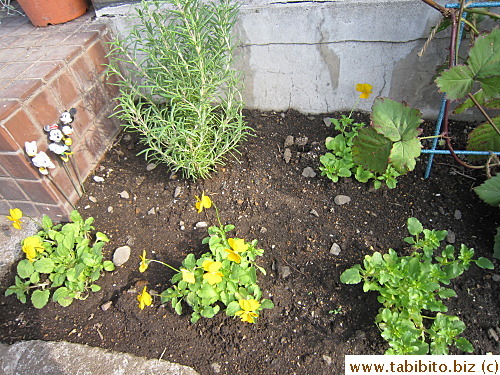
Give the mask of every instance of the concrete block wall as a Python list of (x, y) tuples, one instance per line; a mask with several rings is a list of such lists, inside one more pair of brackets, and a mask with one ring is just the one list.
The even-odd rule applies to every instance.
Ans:
[[(3, 19), (0, 28), (0, 215), (8, 214), (9, 208), (19, 208), (28, 215), (36, 217), (46, 214), (56, 220), (65, 220), (72, 209), (68, 201), (48, 178), (41, 175), (25, 153), (24, 146), (25, 141), (37, 141), (38, 151), (45, 151), (56, 165), (56, 169), (50, 169), (51, 178), (75, 205), (79, 196), (58, 157), (48, 150), (48, 136), (42, 127), (57, 123), (61, 112), (76, 107), (72, 150), (74, 163), (82, 180), (94, 169), (120, 128), (116, 119), (109, 118), (115, 104), (112, 99), (117, 95), (116, 88), (105, 83), (103, 63), (107, 62), (108, 45), (109, 35), (105, 25), (90, 22), (90, 15), (64, 25), (35, 28), (25, 21)], [(72, 179), (77, 182), (72, 163), (67, 163), (68, 169), (72, 174)]]
[[(419, 0), (335, 0), (307, 1), (241, 0), (239, 17), (235, 30), (241, 42), (237, 51), (239, 59), (236, 68), (244, 73), (244, 100), (248, 108), (281, 111), (292, 109), (311, 114), (350, 110), (355, 104), (362, 110), (370, 110), (375, 96), (386, 96), (406, 102), (422, 111), (424, 116), (432, 118), (437, 115), (441, 99), (433, 80), (437, 68), (446, 61), (449, 41), (446, 34), (438, 34), (422, 58), (417, 56), (428, 36), (431, 29), (440, 20), (440, 13)], [(125, 34), (134, 21), (136, 4), (103, 7), (96, 12), (103, 22), (107, 22), (116, 35)], [(356, 83), (370, 83), (373, 87), (373, 96), (368, 100), (357, 101), (359, 94), (355, 90)]]

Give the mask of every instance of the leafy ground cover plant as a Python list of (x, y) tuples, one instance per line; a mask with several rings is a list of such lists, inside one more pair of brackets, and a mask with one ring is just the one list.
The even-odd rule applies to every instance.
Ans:
[[(219, 214), (217, 209), (208, 196), (202, 194), (201, 198), (197, 198), (196, 207), (199, 213), (214, 206), (219, 226), (212, 226), (208, 228), (208, 236), (201, 242), (209, 245), (209, 251), (196, 258), (194, 254), (187, 255), (179, 269), (157, 260), (147, 259), (145, 250), (142, 256), (139, 269), (142, 273), (147, 269), (150, 262), (158, 262), (177, 272), (171, 279), (173, 286), (168, 288), (160, 294), (162, 303), (170, 303), (177, 314), (181, 316), (185, 303), (192, 309), (191, 322), (195, 323), (202, 317), (211, 318), (219, 312), (222, 305), (228, 316), (238, 316), (243, 322), (254, 323), (259, 316), (261, 310), (273, 308), (274, 304), (271, 300), (262, 298), (262, 292), (257, 283), (257, 270), (266, 275), (266, 270), (256, 264), (257, 258), (263, 255), (264, 250), (257, 247), (257, 240), (248, 242), (240, 238), (229, 237), (228, 233), (236, 229), (234, 225), (223, 225), (220, 220)], [(138, 297), (140, 309), (152, 304), (152, 298), (145, 288)]]
[(246, 126), (242, 114), (243, 103), (241, 99), (241, 74), (230, 67), (233, 62), (234, 39), (232, 31), (239, 8), (228, 0), (213, 2), (202, 2), (198, 0), (172, 0), (167, 2), (143, 2), (137, 9), (137, 22), (124, 39), (113, 41), (110, 56), (109, 75), (115, 79), (120, 91), (115, 115), (122, 120), (125, 130), (140, 133), (142, 142), (147, 147), (140, 153), (153, 162), (169, 164), (174, 171), (180, 171), (187, 178), (206, 178), (217, 164), (222, 164), (225, 156), (236, 151), (237, 144), (250, 134), (250, 128)]
[[(355, 123), (351, 116), (344, 116), (340, 119), (331, 119), (335, 129), (341, 133), (336, 136), (327, 138), (325, 145), (331, 152), (320, 157), (322, 175), (325, 175), (335, 182), (341, 177), (349, 177), (353, 175), (359, 181), (365, 183), (373, 179), (375, 188), (379, 189), (383, 182), (390, 188), (395, 188), (397, 184), (397, 178), (415, 168), (416, 158), (420, 155), (421, 145), (419, 136), (420, 132), (419, 126), (422, 121), (420, 112), (406, 105), (387, 98), (376, 98), (372, 107), (371, 122), (369, 127), (362, 123)], [(368, 98), (366, 94), (362, 92), (359, 98)], [(358, 84), (357, 89), (361, 90)]]
[[(20, 261), (17, 266), (17, 273), (14, 284), (5, 291), (6, 296), (15, 294), (22, 303), (26, 303), (28, 295), (35, 308), (44, 308), (52, 295), (52, 300), (63, 306), (68, 306), (76, 299), (85, 300), (90, 292), (100, 291), (100, 286), (94, 283), (100, 278), (103, 271), (111, 271), (115, 268), (113, 262), (103, 259), (102, 248), (109, 241), (105, 234), (97, 231), (95, 241), (91, 242), (91, 231), (95, 229), (92, 225), (94, 218), (90, 217), (84, 220), (75, 209), (70, 215), (71, 222), (63, 224), (54, 224), (48, 216), (44, 215), (41, 224), (41, 229), (36, 235), (27, 237), (22, 242), (22, 250), (26, 255), (26, 259)], [(18, 209), (11, 209), (8, 218), (16, 229), (20, 229), (21, 225), (22, 211)]]
[(409, 218), (407, 224), (411, 237), (404, 238), (406, 242), (412, 246), (412, 253), (407, 256), (400, 256), (391, 248), (386, 255), (376, 252), (372, 255), (366, 255), (362, 266), (358, 264), (344, 271), (340, 278), (341, 282), (348, 284), (356, 284), (363, 281), (363, 291), (375, 291), (379, 293), (378, 300), (383, 306), (374, 320), (381, 332), (382, 337), (388, 341), (390, 347), (385, 354), (448, 354), (449, 346), (453, 345), (466, 352), (472, 352), (473, 348), (468, 339), (458, 336), (466, 329), (465, 325), (457, 316), (443, 314), (448, 311), (442, 300), (456, 296), (456, 291), (445, 286), (468, 269), (471, 263), (475, 263), (482, 268), (493, 269), (493, 264), (488, 259), (481, 257), (476, 260), (472, 259), (475, 251), (462, 244), (457, 254), (453, 245), (446, 245), (438, 256), (433, 253), (441, 247), (441, 242), (447, 237), (447, 231), (441, 231), (424, 229), (421, 223), (416, 218)]

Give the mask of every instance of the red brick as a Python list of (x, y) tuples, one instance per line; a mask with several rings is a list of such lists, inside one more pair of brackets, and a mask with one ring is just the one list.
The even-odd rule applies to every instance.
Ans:
[(5, 119), (12, 114), (15, 110), (19, 108), (20, 106), (19, 102), (14, 100), (0, 100), (0, 121)]
[(94, 116), (93, 111), (90, 105), (82, 99), (74, 105), (77, 111), (74, 117), (73, 127), (77, 138), (81, 138), (86, 131), (91, 125), (93, 121)]
[(17, 80), (11, 83), (6, 87), (0, 90), (0, 99), (4, 99), (25, 100), (31, 95), (39, 88), (42, 86), (42, 81), (38, 79), (34, 80)]
[(80, 86), (83, 91), (86, 91), (93, 83), (96, 79), (96, 73), (94, 68), (92, 65), (91, 61), (87, 58), (85, 54), (82, 54), (70, 65), (72, 72)]
[[(25, 71), (29, 68), (30, 68), (32, 64), (28, 62), (29, 63), (17, 62), (13, 62), (5, 65), (0, 71), (0, 79), (14, 79), (18, 77)], [(23, 79), (26, 77), (22, 77)], [(37, 78), (39, 77), (34, 77)]]
[(27, 198), (20, 186), (18, 185), (14, 179), (10, 178), (0, 178), (0, 196), (5, 199), (12, 200), (27, 200)]
[(37, 141), (44, 136), (43, 128), (39, 124), (34, 124), (27, 114), (23, 109), (19, 109), (17, 112), (6, 121), (5, 120), (4, 126), (20, 146), (21, 150), (24, 146), (25, 142)]
[(24, 214), (33, 218), (37, 218), (41, 217), (41, 213), (40, 212), (36, 207), (35, 205), (30, 202), (26, 201), (9, 201), (10, 205), (14, 208), (19, 208)]
[(64, 70), (51, 84), (51, 88), (53, 92), (59, 100), (63, 106), (65, 110), (69, 109), (74, 104), (78, 97), (79, 93), (77, 88), (70, 75)]
[(109, 64), (109, 60), (106, 56), (108, 51), (103, 45), (101, 41), (98, 40), (87, 49), (87, 53), (92, 61), (95, 67), (97, 72), (99, 73), (103, 72), (106, 68), (103, 64)]
[(70, 214), (73, 209), (69, 204), (70, 203), (65, 202), (64, 204), (62, 203), (59, 205), (36, 205), (36, 206), (42, 215), (46, 215), (50, 217), (54, 222), (70, 222)]
[(3, 167), (4, 166), (0, 165), (0, 176), (3, 177), (10, 177), (10, 176), (7, 172)]
[(8, 210), (13, 208), (9, 203), (7, 200), (0, 199), (0, 212), (4, 213), (8, 213), (10, 211)]
[(0, 39), (0, 49), (2, 49), (7, 48), (13, 45), (16, 45), (16, 43), (21, 41), (22, 39), (21, 37), (17, 36), (9, 36)]
[(44, 58), (49, 52), (49, 49), (46, 47), (31, 47), (27, 48), (23, 48), (23, 53), (14, 60), (19, 61), (30, 61), (34, 62)]
[(43, 58), (39, 59), (42, 61), (59, 61), (59, 60), (67, 62), (71, 61), (82, 52), (82, 46), (66, 46), (58, 45), (46, 53)]
[[(9, 52), (2, 52), (2, 49), (0, 49), (0, 63), (5, 63), (13, 61), (25, 61), (24, 58), (26, 52), (26, 48), (10, 48), (3, 50)], [(16, 60), (19, 56), (20, 60)]]
[(0, 150), (10, 152), (14, 152), (18, 150), (19, 150), (20, 146), (7, 130), (1, 127), (0, 128)]
[(38, 62), (25, 71), (22, 75), (22, 78), (27, 79), (41, 78), (42, 80), (47, 81), (51, 79), (63, 66), (63, 64), (60, 60), (55, 62)]
[(97, 31), (87, 31), (83, 32), (76, 32), (74, 33), (63, 41), (62, 40), (61, 45), (76, 45), (86, 47), (94, 41), (96, 40), (99, 34)]
[(37, 168), (31, 165), (30, 161), (28, 157), (24, 155), (23, 151), (19, 151), (18, 153), (12, 154), (0, 153), (0, 165), (2, 165), (9, 174), (11, 176), (15, 178), (27, 179), (36, 180), (39, 178), (39, 173)]
[(27, 108), (32, 116), (42, 127), (45, 125), (56, 123), (58, 120), (61, 112), (63, 112), (59, 107), (56, 100), (49, 90), (45, 89), (37, 95), (27, 104)]
[(40, 180), (36, 181), (31, 180), (17, 180), (19, 185), (32, 202), (48, 204), (59, 204), (60, 200), (59, 198), (53, 190), (55, 189), (49, 181), (46, 177), (41, 176)]
[(44, 46), (44, 40), (49, 36), (47, 35), (32, 33), (27, 37), (23, 37), (19, 39), (15, 42), (16, 47), (23, 47), (40, 46)]

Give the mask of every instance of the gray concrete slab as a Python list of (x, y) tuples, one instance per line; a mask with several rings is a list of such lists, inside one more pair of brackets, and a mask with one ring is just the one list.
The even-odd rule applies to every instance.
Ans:
[(189, 367), (172, 363), (162, 360), (141, 358), (128, 354), (109, 351), (84, 345), (64, 342), (47, 342), (36, 340), (19, 342), (9, 346), (0, 343), (0, 375), (26, 375), (30, 374), (45, 375), (147, 375), (157, 374), (166, 375), (198, 375), (196, 371)]

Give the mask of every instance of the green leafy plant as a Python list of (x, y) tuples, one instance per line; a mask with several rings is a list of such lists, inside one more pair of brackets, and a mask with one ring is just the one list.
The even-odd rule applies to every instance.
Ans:
[[(474, 151), (500, 151), (500, 115), (491, 119), (484, 109), (500, 109), (500, 29), (496, 28), (489, 33), (479, 36), (470, 50), (468, 57), (463, 64), (453, 66), (443, 72), (435, 81), (441, 92), (445, 92), (448, 99), (453, 101), (464, 100), (455, 110), (457, 114), (476, 106), (487, 119), (486, 123), (480, 125), (473, 131), (469, 135), (467, 150)], [(473, 156), (471, 160), (477, 160), (478, 156)], [(476, 86), (478, 91), (473, 92)]]
[(115, 115), (122, 120), (125, 130), (139, 133), (146, 148), (140, 153), (153, 162), (167, 164), (175, 171), (180, 171), (188, 178), (207, 178), (216, 165), (223, 164), (226, 154), (235, 152), (238, 144), (250, 134), (250, 128), (245, 125), (242, 113), (243, 103), (241, 99), (241, 74), (232, 68), (234, 44), (232, 31), (239, 8), (228, 0), (221, 0), (217, 2), (203, 2), (199, 0), (172, 0), (166, 3), (144, 1), (137, 9), (137, 24), (129, 30), (125, 39), (113, 40), (108, 73), (120, 90)]
[(341, 119), (330, 119), (335, 129), (341, 133), (333, 137), (328, 137), (325, 142), (326, 148), (331, 151), (321, 156), (320, 159), (322, 166), (319, 167), (322, 175), (326, 176), (334, 182), (338, 182), (339, 178), (354, 176), (357, 181), (364, 183), (374, 180), (374, 188), (379, 189), (384, 182), (391, 189), (396, 187), (397, 182), (396, 178), (400, 175), (391, 165), (388, 165), (384, 173), (380, 174), (374, 173), (353, 161), (353, 154), (352, 152), (353, 140), (366, 124), (354, 122), (352, 118), (342, 115)]
[[(114, 263), (104, 260), (102, 253), (103, 246), (109, 241), (105, 234), (97, 232), (94, 240), (91, 244), (91, 231), (95, 229), (92, 225), (94, 218), (90, 217), (84, 221), (78, 211), (74, 210), (70, 215), (71, 222), (63, 224), (54, 224), (48, 216), (42, 216), (41, 229), (36, 235), (25, 238), (22, 242), (22, 248), (27, 258), (20, 261), (17, 266), (17, 274), (15, 278), (15, 284), (6, 289), (5, 296), (15, 294), (22, 303), (26, 303), (28, 295), (35, 308), (44, 308), (52, 295), (52, 300), (63, 306), (68, 306), (76, 299), (85, 300), (91, 292), (100, 291), (100, 286), (95, 283), (104, 271), (114, 271)], [(14, 227), (20, 229), (20, 220), (23, 213), (18, 209), (13, 209), (9, 218), (13, 223)]]
[(354, 162), (373, 172), (383, 174), (391, 166), (400, 176), (414, 169), (416, 164), (416, 158), (420, 155), (421, 145), (419, 137), (420, 131), (419, 126), (422, 121), (420, 112), (402, 103), (386, 98), (376, 98), (372, 107), (371, 126), (361, 129), (358, 135), (353, 141), (352, 151)]
[(451, 281), (468, 269), (471, 263), (475, 263), (482, 268), (493, 269), (493, 264), (488, 259), (481, 257), (476, 260), (472, 259), (475, 251), (462, 244), (457, 255), (453, 245), (445, 245), (438, 256), (433, 253), (441, 247), (441, 242), (447, 237), (447, 231), (441, 231), (424, 229), (421, 223), (416, 218), (409, 218), (407, 223), (410, 236), (404, 240), (413, 247), (409, 256), (399, 256), (392, 248), (384, 255), (378, 252), (366, 256), (362, 265), (358, 264), (344, 271), (340, 278), (341, 282), (348, 284), (356, 284), (362, 282), (364, 292), (375, 291), (379, 293), (378, 300), (382, 305), (375, 321), (381, 332), (382, 337), (388, 341), (390, 347), (385, 354), (448, 354), (449, 346), (453, 345), (466, 352), (472, 352), (473, 348), (469, 340), (458, 336), (466, 329), (465, 325), (458, 317), (444, 314), (448, 309), (441, 300), (456, 296), (454, 289), (446, 287)]
[[(483, 201), (491, 206), (499, 208), (500, 206), (500, 174), (497, 175), (487, 180), (483, 184), (473, 189)], [(494, 240), (494, 250), (493, 255), (496, 259), (500, 259), (500, 227), (498, 227)]]
[[(179, 270), (165, 263), (156, 260), (146, 259), (146, 253), (141, 257), (140, 272), (146, 271), (149, 262), (159, 262), (176, 271), (171, 280), (173, 285), (160, 294), (162, 303), (170, 303), (177, 314), (181, 315), (184, 309), (183, 305), (188, 305), (192, 311), (191, 318), (192, 323), (197, 322), (201, 317), (212, 318), (224, 307), (227, 316), (239, 316), (243, 322), (254, 323), (262, 309), (269, 309), (275, 307), (270, 299), (262, 299), (262, 292), (257, 283), (257, 271), (266, 274), (265, 269), (256, 264), (257, 258), (263, 255), (264, 250), (257, 247), (257, 239), (247, 243), (244, 239), (228, 237), (228, 232), (235, 230), (235, 225), (223, 225), (220, 220), (217, 208), (215, 208), (219, 226), (212, 226), (208, 228), (208, 236), (202, 242), (209, 245), (209, 251), (196, 258), (194, 254), (187, 255)], [(212, 202), (209, 197), (203, 194), (198, 200), (196, 206), (199, 212), (212, 206)], [(141, 308), (141, 301), (151, 302), (144, 291), (138, 298)]]

